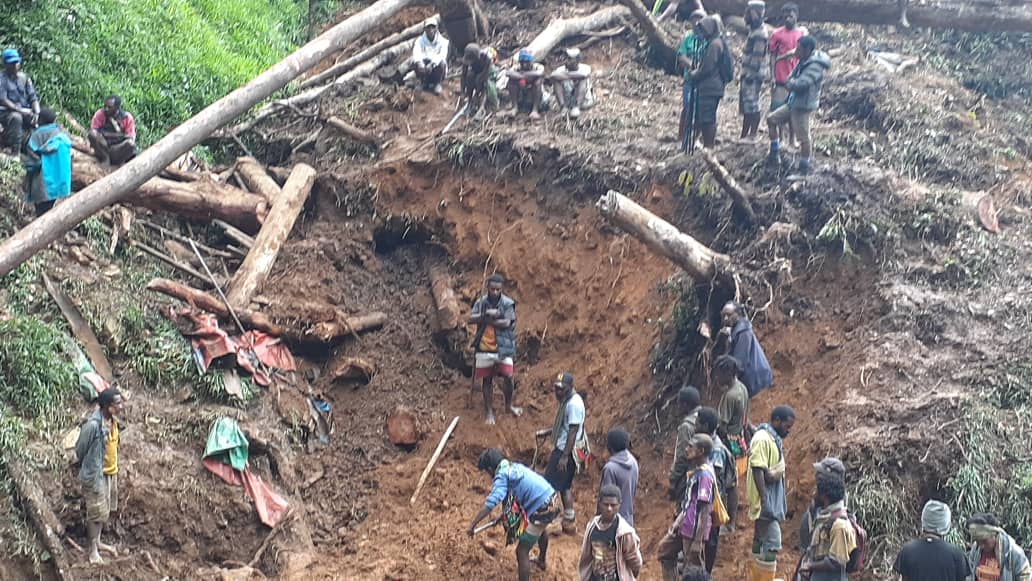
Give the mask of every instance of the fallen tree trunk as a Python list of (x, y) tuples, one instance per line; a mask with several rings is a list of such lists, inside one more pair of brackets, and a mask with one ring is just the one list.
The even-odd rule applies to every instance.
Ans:
[(326, 120), (327, 124), (343, 133), (350, 138), (358, 142), (370, 145), (379, 148), (380, 144), (379, 139), (373, 134), (353, 126), (334, 116), (330, 117)]
[[(1032, 3), (1012, 0), (924, 0), (920, 2), (911, 1), (907, 10), (907, 16), (910, 24), (917, 27), (954, 29), (972, 32), (1032, 32)], [(894, 25), (899, 23), (898, 0), (793, 0), (799, 7), (800, 22), (829, 22)], [(706, 0), (706, 9), (726, 14), (742, 14), (748, 5), (747, 0)], [(767, 2), (767, 15), (779, 15), (788, 0), (772, 0)]]
[(113, 370), (96, 335), (84, 318), (79, 310), (60, 286), (54, 284), (45, 272), (42, 276), (45, 289), (55, 302), (68, 323), (74, 337), (84, 346), (87, 356), (97, 373), (109, 382), (113, 381)]
[[(227, 318), (231, 316), (228, 308), (220, 299), (208, 293), (168, 279), (155, 278), (148, 283), (146, 289), (178, 299), (204, 311), (212, 313), (223, 318)], [(282, 327), (273, 323), (271, 319), (262, 313), (245, 309), (236, 310), (236, 315), (245, 326), (262, 331), (274, 336), (289, 337), (289, 333)], [(299, 334), (293, 333), (294, 337)]]
[(458, 298), (453, 289), (451, 277), (443, 268), (433, 267), (430, 271), (431, 290), (436, 310), (437, 327), (439, 331), (448, 331), (459, 328), (462, 324), (462, 310), (459, 305)]
[(219, 127), (245, 113), (255, 104), (267, 98), (301, 74), (401, 9), (411, 4), (414, 0), (381, 0), (344, 20), (258, 76), (251, 82), (220, 99), (174, 129), (163, 138), (116, 171), (100, 180), (32, 222), (0, 244), (0, 276), (7, 274), (24, 261), (99, 210), (126, 197), (179, 157), (193, 148)]
[(39, 484), (39, 478), (30, 476), (29, 471), (17, 460), (8, 455), (4, 461), (19, 500), (42, 545), (50, 555), (56, 577), (63, 581), (73, 581), (69, 559), (64, 550), (61, 537), (64, 533), (64, 528), (47, 503)]
[(632, 235), (654, 252), (667, 258), (686, 271), (691, 277), (700, 282), (709, 282), (721, 275), (730, 263), (730, 258), (726, 255), (715, 252), (691, 237), (618, 192), (611, 190), (597, 201), (596, 206), (602, 215), (615, 225)]
[(737, 182), (730, 174), (726, 168), (722, 165), (711, 150), (707, 149), (701, 149), (701, 155), (706, 163), (715, 179), (729, 195), (732, 199), (734, 206), (740, 210), (749, 223), (755, 223), (756, 217), (750, 199), (741, 188)]
[[(292, 172), (256, 238), (253, 246), (238, 269), (229, 286), (227, 298), (232, 307), (240, 309), (246, 308), (257, 290), (265, 281), (271, 272), (279, 252), (290, 233), (310, 193), (316, 179), (316, 170), (305, 164), (298, 164)], [(264, 176), (271, 182), (271, 178)]]
[(630, 12), (635, 19), (641, 26), (650, 44), (659, 54), (660, 60), (670, 66), (676, 62), (676, 50), (679, 43), (671, 38), (658, 24), (651, 14), (646, 10), (640, 0), (619, 0)]
[(262, 196), (272, 206), (279, 196), (281, 192), (279, 185), (274, 180), (266, 171), (263, 165), (253, 158), (249, 157), (244, 157), (237, 160), (236, 169), (238, 174), (246, 187), (253, 192)]
[(537, 61), (544, 61), (550, 51), (561, 42), (570, 37), (606, 28), (630, 15), (630, 11), (626, 7), (612, 6), (582, 17), (568, 18), (560, 18), (552, 21), (527, 47), (533, 54)]
[(331, 80), (349, 71), (380, 53), (386, 49), (407, 40), (420, 36), (429, 22), (439, 22), (440, 14), (436, 14), (397, 33), (388, 36), (340, 62), (317, 74), (310, 77), (300, 84), (299, 89), (307, 89)]
[(385, 325), (388, 320), (386, 313), (375, 312), (355, 317), (349, 317), (338, 312), (336, 320), (318, 323), (311, 328), (300, 340), (305, 341), (317, 340), (323, 342), (331, 342), (348, 335), (357, 335), (357, 333), (379, 328)]
[[(203, 220), (220, 219), (246, 230), (256, 231), (264, 219), (269, 206), (263, 197), (209, 180), (182, 182), (155, 177), (133, 188), (125, 202), (154, 210), (171, 212), (190, 218)], [(103, 182), (110, 174), (93, 159), (77, 156), (73, 161), (73, 185), (84, 189), (61, 205), (72, 204), (94, 184)], [(0, 250), (0, 263), (4, 253)], [(33, 227), (31, 223), (23, 232)]]

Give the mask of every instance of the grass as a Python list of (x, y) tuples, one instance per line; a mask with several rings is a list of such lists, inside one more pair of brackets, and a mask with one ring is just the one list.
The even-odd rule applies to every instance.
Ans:
[(136, 115), (141, 143), (147, 146), (171, 128), (227, 93), (246, 82), (293, 50), (306, 34), (307, 3), (296, 0), (267, 0), (259, 3), (242, 0), (38, 0), (34, 2), (16, 1), (0, 3), (0, 19), (5, 25), (0, 33), (0, 45), (18, 47), (44, 104), (70, 111), (85, 125), (109, 93), (121, 94), (126, 108)]
[(858, 522), (862, 524), (868, 533), (867, 562), (876, 579), (889, 579), (892, 573), (891, 568), (898, 550), (908, 538), (908, 531), (917, 531), (914, 515), (909, 508), (910, 503), (906, 491), (889, 470), (866, 468), (852, 485), (849, 494), (849, 506), (857, 516)]
[(0, 321), (0, 337), (4, 338), (0, 343), (0, 400), (10, 407), (12, 411), (46, 425), (55, 423), (63, 416), (65, 404), (77, 394), (78, 373), (64, 355), (64, 331), (36, 317), (17, 315), (5, 321)]

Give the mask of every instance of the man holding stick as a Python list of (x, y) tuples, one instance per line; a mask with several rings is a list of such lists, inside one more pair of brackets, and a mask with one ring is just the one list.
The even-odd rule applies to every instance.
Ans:
[(473, 343), (475, 367), (474, 380), (482, 378), (485, 415), (485, 424), (495, 425), (495, 417), (493, 405), (493, 382), (496, 375), (502, 376), (506, 408), (514, 415), (519, 417), (522, 413), (522, 409), (514, 405), (514, 373), (513, 358), (515, 354), (515, 326), (516, 322), (515, 301), (502, 293), (504, 279), (501, 275), (495, 274), (488, 278), (487, 293), (474, 304), (469, 324), (478, 326)]

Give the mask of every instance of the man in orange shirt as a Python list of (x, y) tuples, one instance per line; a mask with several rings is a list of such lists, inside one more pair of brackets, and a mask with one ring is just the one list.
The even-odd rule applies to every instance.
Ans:
[(516, 320), (515, 301), (502, 293), (504, 279), (501, 275), (495, 274), (488, 279), (487, 294), (477, 300), (473, 307), (469, 324), (478, 326), (473, 344), (475, 365), (474, 377), (483, 380), (483, 390), (486, 424), (491, 425), (496, 424), (493, 406), (493, 382), (496, 375), (502, 376), (503, 382), (503, 390), (506, 406), (513, 415), (520, 416), (523, 410), (514, 405), (514, 373), (513, 358), (515, 354), (515, 328)]

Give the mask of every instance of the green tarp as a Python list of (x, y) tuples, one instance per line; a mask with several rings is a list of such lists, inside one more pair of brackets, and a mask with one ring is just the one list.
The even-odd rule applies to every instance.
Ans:
[(231, 465), (235, 469), (241, 471), (246, 469), (248, 462), (248, 441), (240, 429), (236, 420), (226, 417), (220, 417), (213, 424), (210, 430), (205, 451), (203, 458), (213, 457), (223, 463)]

